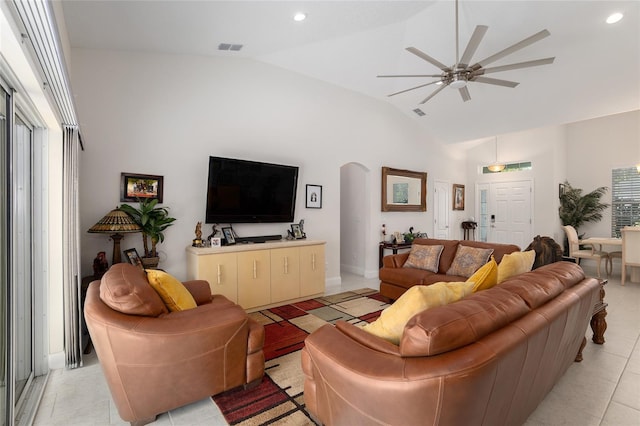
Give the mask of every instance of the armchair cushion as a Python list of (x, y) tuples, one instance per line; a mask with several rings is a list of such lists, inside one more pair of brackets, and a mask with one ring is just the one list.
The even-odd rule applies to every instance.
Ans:
[(462, 276), (468, 278), (482, 266), (486, 264), (494, 250), (494, 249), (477, 248), (461, 245), (459, 244), (455, 257), (451, 266), (446, 273), (448, 275)]
[(402, 337), (404, 327), (411, 318), (418, 313), (433, 307), (445, 305), (461, 299), (471, 293), (474, 283), (470, 282), (440, 282), (426, 286), (413, 286), (402, 295), (390, 306), (383, 311), (377, 320), (364, 326), (363, 330), (397, 345)]
[(150, 285), (160, 296), (171, 312), (189, 310), (198, 307), (192, 295), (180, 281), (166, 272), (158, 270), (146, 270), (147, 278)]
[(536, 255), (535, 250), (531, 250), (523, 252), (515, 252), (505, 255), (498, 267), (498, 283), (501, 283), (510, 277), (531, 271)]
[(112, 266), (105, 274), (102, 278), (102, 283), (100, 287), (100, 299), (113, 310), (120, 312), (124, 314), (156, 317), (162, 314), (166, 314), (168, 310), (160, 297), (149, 284), (144, 271), (130, 264), (121, 263)]

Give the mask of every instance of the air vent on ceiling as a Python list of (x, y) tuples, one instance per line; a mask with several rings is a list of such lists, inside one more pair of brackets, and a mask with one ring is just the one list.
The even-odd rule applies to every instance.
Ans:
[(227, 51), (240, 51), (244, 45), (240, 44), (221, 43), (218, 47), (218, 50)]
[(419, 108), (417, 108), (412, 111), (419, 116), (425, 116), (425, 113)]

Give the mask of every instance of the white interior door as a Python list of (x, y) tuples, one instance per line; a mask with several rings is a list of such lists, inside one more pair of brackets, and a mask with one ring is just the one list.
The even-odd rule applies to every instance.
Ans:
[(516, 182), (486, 183), (476, 185), (476, 215), (479, 219), (479, 240), (484, 241), (516, 244), (522, 248), (526, 247), (533, 238), (532, 207), (533, 181), (514, 181)]
[(434, 238), (443, 239), (449, 239), (450, 234), (449, 219), (449, 215), (451, 203), (451, 191), (450, 186), (448, 183), (440, 181), (435, 181), (434, 188), (435, 186), (434, 207)]
[(489, 214), (490, 222), (489, 241), (503, 243), (515, 244), (522, 248), (526, 247), (532, 239), (532, 204), (531, 199), (533, 194), (531, 181), (515, 181), (511, 182), (490, 183), (489, 196)]

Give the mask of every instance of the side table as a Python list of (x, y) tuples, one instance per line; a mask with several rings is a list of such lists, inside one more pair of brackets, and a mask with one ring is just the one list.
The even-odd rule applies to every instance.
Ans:
[(382, 268), (383, 264), (384, 250), (392, 250), (392, 254), (397, 254), (399, 249), (410, 249), (413, 243), (399, 243), (379, 242), (379, 268)]
[[(608, 279), (599, 279), (600, 287), (599, 301), (595, 304), (590, 322), (590, 325), (593, 333), (592, 340), (595, 344), (605, 344), (604, 334), (607, 327), (606, 318), (607, 313), (606, 309), (609, 303), (604, 302), (605, 292), (604, 286), (608, 283)], [(587, 341), (585, 336), (575, 360), (577, 362), (581, 362), (583, 359), (582, 353)]]

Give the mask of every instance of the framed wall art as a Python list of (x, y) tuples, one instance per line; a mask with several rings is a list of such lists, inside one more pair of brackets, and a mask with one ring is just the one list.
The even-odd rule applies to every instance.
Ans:
[(157, 199), (161, 204), (163, 201), (163, 176), (128, 173), (121, 173), (121, 191), (120, 202), (134, 202), (140, 199), (148, 198)]
[(465, 186), (458, 184), (453, 184), (453, 210), (464, 210), (465, 206), (464, 207), (465, 199)]
[(318, 185), (314, 185), (306, 184), (306, 201), (305, 208), (315, 208), (319, 209), (322, 208), (322, 186)]

